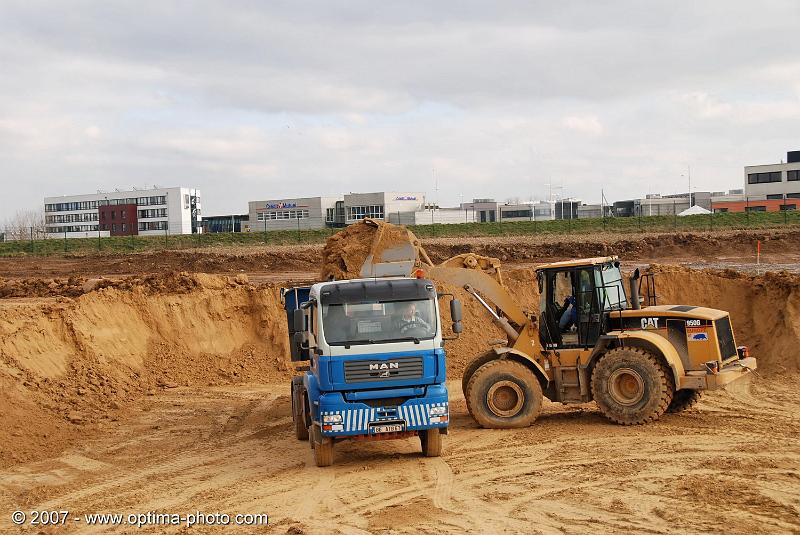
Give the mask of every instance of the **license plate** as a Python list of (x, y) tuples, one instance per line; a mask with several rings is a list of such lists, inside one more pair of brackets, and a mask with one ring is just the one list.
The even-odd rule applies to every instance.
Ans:
[(394, 424), (392, 425), (377, 425), (371, 427), (372, 432), (376, 434), (381, 433), (386, 433), (401, 432), (404, 430), (404, 426), (401, 424)]

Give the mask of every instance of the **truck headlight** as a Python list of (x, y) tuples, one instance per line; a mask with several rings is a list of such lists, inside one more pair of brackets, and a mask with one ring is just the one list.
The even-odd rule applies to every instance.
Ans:
[(341, 414), (332, 414), (328, 415), (323, 415), (323, 423), (326, 424), (337, 424), (342, 423), (342, 418)]
[(436, 406), (438, 407), (433, 407), (429, 408), (429, 412), (428, 410), (430, 416), (438, 416), (447, 414), (448, 410), (447, 406)]

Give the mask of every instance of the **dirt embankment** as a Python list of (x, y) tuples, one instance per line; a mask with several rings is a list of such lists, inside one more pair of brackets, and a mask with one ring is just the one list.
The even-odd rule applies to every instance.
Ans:
[(760, 372), (768, 375), (800, 371), (800, 276), (788, 273), (768, 273), (756, 276), (732, 271), (691, 270), (670, 266), (653, 266), (656, 273), (656, 289), (660, 303), (675, 303), (708, 307), (729, 311), (737, 343), (749, 346), (753, 355), (758, 358)]
[(222, 276), (175, 274), (125, 282), (117, 287), (102, 288), (74, 299), (34, 300), (5, 300), (0, 303), (0, 455), (2, 465), (37, 458), (63, 446), (75, 433), (75, 425), (89, 425), (112, 418), (129, 402), (154, 389), (177, 386), (277, 380), (289, 375), (287, 336), (284, 316), (275, 287), (254, 288), (242, 275), (234, 279)]
[[(105, 287), (97, 287), (76, 298), (6, 299), (0, 301), (0, 464), (12, 464), (45, 456), (63, 448), (95, 424), (120, 417), (129, 403), (146, 393), (176, 386), (201, 386), (247, 382), (284, 382), (291, 374), (285, 316), (276, 287), (251, 285), (244, 276), (231, 277), (197, 274), (176, 273), (162, 276), (133, 277)], [(695, 271), (684, 268), (656, 266), (660, 303), (702, 305), (730, 311), (738, 343), (750, 346), (764, 376), (800, 371), (800, 276), (771, 273), (756, 277), (733, 272)], [(444, 285), (440, 289), (454, 293), (464, 302), (464, 332), (458, 340), (448, 343), (448, 378), (458, 378), (467, 362), (488, 349), (490, 340), (503, 338), (503, 333), (493, 325), (487, 312), (466, 291)], [(505, 283), (524, 309), (535, 312), (539, 307), (536, 281), (533, 269), (504, 270)], [(443, 306), (443, 325), (449, 326), (447, 307)]]

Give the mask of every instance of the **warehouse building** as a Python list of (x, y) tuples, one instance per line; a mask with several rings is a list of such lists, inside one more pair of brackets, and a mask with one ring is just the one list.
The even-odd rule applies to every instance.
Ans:
[(49, 238), (128, 236), (137, 235), (189, 234), (202, 231), (199, 221), (201, 213), (200, 190), (191, 188), (173, 187), (126, 191), (100, 192), (93, 194), (55, 197), (48, 197), (44, 199), (46, 233)]
[(318, 229), (328, 227), (342, 227), (369, 218), (397, 222), (398, 217), (403, 224), (413, 224), (415, 212), (423, 210), (425, 205), (424, 194), (417, 192), (375, 192), (371, 193), (351, 193), (338, 197), (318, 197), (275, 199), (249, 202), (249, 227), (251, 231), (306, 229)]

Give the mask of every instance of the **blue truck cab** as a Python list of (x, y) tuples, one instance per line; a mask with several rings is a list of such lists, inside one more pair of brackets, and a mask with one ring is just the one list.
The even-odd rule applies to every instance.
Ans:
[[(322, 282), (306, 287), (283, 289), (282, 294), (287, 315), (292, 361), (305, 364), (298, 369), (303, 373), (292, 380), (292, 412), (297, 439), (310, 440), (317, 466), (330, 466), (333, 462), (333, 445), (338, 440), (381, 440), (419, 436), (425, 456), (439, 456), (441, 449), (441, 435), (447, 433), (449, 413), (444, 344), (439, 311), (439, 297), (433, 281), (421, 278), (393, 277)], [(461, 331), (461, 303), (451, 298), (450, 310), (455, 336)]]

